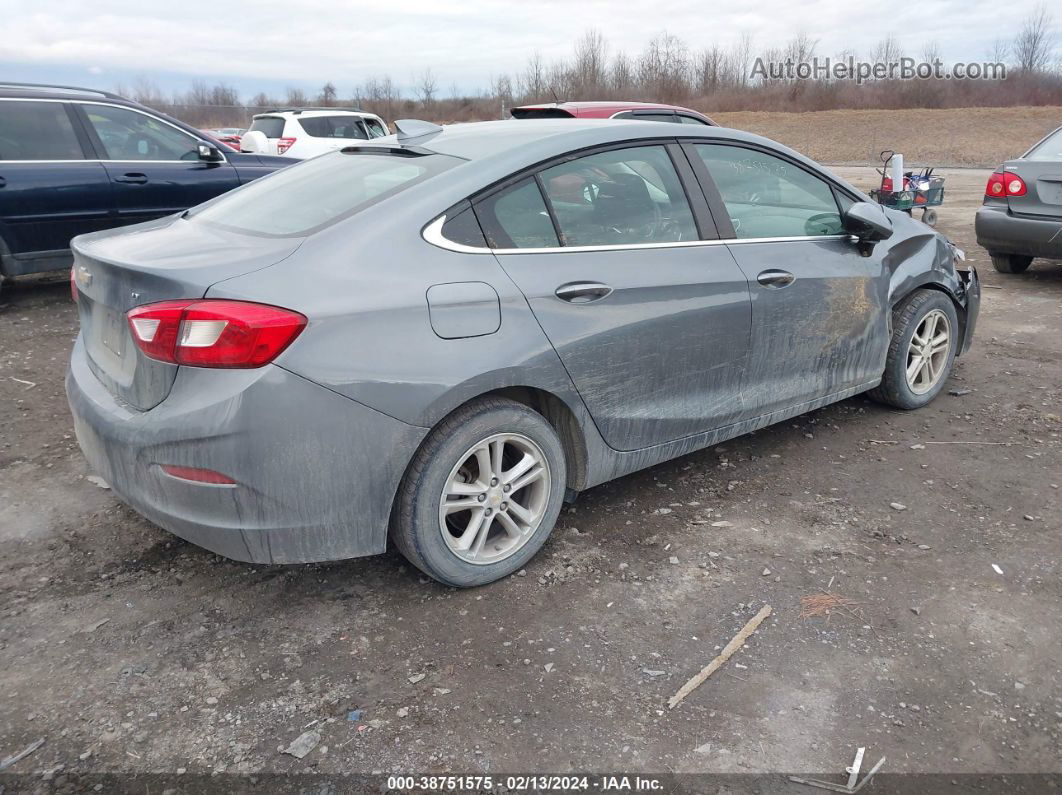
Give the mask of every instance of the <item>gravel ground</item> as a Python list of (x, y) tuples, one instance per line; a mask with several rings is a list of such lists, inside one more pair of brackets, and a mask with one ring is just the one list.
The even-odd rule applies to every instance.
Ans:
[[(915, 413), (894, 412), (858, 397), (594, 489), (565, 510), (549, 543), (523, 573), (485, 588), (458, 592), (428, 581), (396, 554), (315, 566), (253, 566), (222, 560), (151, 525), (93, 482), (73, 438), (62, 382), (77, 323), (65, 280), (7, 285), (0, 303), (0, 757), (45, 737), (47, 742), (9, 771), (56, 778), (90, 772), (474, 772), (603, 770), (695, 772), (842, 771), (859, 745), (892, 772), (1062, 772), (1060, 521), (1062, 356), (1062, 264), (1038, 261), (1024, 277), (997, 275), (973, 240), (972, 219), (988, 172), (953, 171), (939, 226), (969, 252), (986, 285), (975, 345), (935, 404)], [(775, 612), (732, 660), (672, 712), (666, 699), (712, 658), (765, 603)], [(849, 601), (826, 616), (801, 618), (801, 598), (829, 591)], [(279, 752), (306, 730), (319, 732), (319, 744), (302, 759)], [(866, 187), (868, 169), (838, 169)]]

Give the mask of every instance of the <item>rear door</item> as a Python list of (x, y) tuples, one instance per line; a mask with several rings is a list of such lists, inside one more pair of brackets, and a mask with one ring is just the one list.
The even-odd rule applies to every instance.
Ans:
[(1024, 195), (1015, 195), (1008, 189), (1007, 203), (1013, 212), (1030, 215), (1062, 217), (1062, 128), (1059, 128), (1036, 145), (1021, 158), (1006, 162), (1003, 167), (1006, 173), (1019, 175), (1026, 187)]
[(501, 266), (520, 287), (607, 443), (620, 451), (644, 448), (727, 425), (742, 413), (740, 382), (749, 349), (751, 312), (748, 283), (725, 245), (704, 240), (716, 236), (688, 163), (677, 146), (628, 144), (569, 158), (478, 200), (474, 208)]
[[(286, 121), (284, 117), (276, 116), (256, 116), (246, 132), (261, 132), (267, 140), (268, 149), (263, 154), (277, 156), (283, 153), (279, 151), (278, 143), (284, 136)], [(285, 149), (291, 146), (288, 144)]]
[(752, 300), (752, 349), (743, 386), (748, 418), (795, 406), (877, 380), (883, 372), (889, 338), (888, 323), (888, 270), (882, 260), (883, 246), (867, 257), (862, 256), (842, 228), (840, 200), (847, 206), (853, 201), (816, 173), (788, 158), (765, 149), (721, 142), (690, 142), (685, 147), (704, 183), (716, 216), (730, 222), (734, 232), (729, 247), (750, 284)]
[(198, 150), (199, 139), (162, 119), (135, 109), (101, 103), (84, 102), (76, 105), (103, 163), (112, 187), (118, 225), (136, 223), (179, 212), (206, 201), (239, 185), (237, 170), (227, 161), (213, 163), (200, 160)]
[(65, 102), (49, 100), (0, 100), (0, 236), (12, 257), (4, 266), (10, 275), (32, 272), (51, 266), (62, 267), (69, 264), (69, 240), (76, 235), (105, 228), (113, 223), (113, 204), (107, 175), (102, 165), (95, 160), (69, 106)]

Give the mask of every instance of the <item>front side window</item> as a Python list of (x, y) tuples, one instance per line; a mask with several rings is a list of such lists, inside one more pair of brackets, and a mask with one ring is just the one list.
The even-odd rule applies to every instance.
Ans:
[(705, 164), (720, 193), (734, 227), (737, 238), (799, 237), (842, 234), (844, 229), (832, 188), (828, 183), (790, 162), (760, 151), (737, 146), (714, 144), (698, 144), (693, 147)]
[(84, 160), (83, 152), (63, 103), (57, 102), (5, 101), (0, 103), (0, 161), (23, 160)]
[(365, 139), (369, 137), (360, 117), (339, 115), (335, 116), (301, 117), (298, 120), (301, 127), (313, 138)]
[(632, 245), (697, 240), (698, 234), (692, 212), (677, 173), (666, 149), (658, 144), (598, 152), (543, 170), (540, 177), (565, 246)]
[(198, 161), (198, 140), (174, 127), (146, 114), (120, 107), (101, 105), (82, 105), (90, 123), (103, 145), (107, 159), (126, 161)]
[(190, 216), (190, 220), (212, 223), (256, 234), (271, 236), (299, 236), (308, 234), (336, 222), (461, 163), (460, 159), (438, 154), (411, 157), (385, 153), (348, 152), (331, 153), (292, 165), (221, 196), (197, 208)]
[(380, 120), (366, 118), (364, 121), (368, 128), (371, 138), (384, 137), (390, 134)]

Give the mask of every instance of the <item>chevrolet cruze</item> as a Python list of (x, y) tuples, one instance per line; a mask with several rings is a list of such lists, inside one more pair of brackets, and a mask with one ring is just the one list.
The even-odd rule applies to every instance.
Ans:
[(863, 392), (901, 410), (923, 407), (941, 391), (955, 359), (969, 348), (979, 307), (978, 278), (949, 240), (917, 220), (870, 203), (862, 192), (791, 150), (751, 134), (716, 127), (573, 119), (438, 126), (399, 121), (399, 133), (297, 164), (189, 211), (139, 226), (78, 237), (72, 276), (81, 322), (66, 384), (78, 439), (89, 462), (127, 503), (163, 528), (227, 557), (261, 563), (321, 561), (383, 552), (390, 539), (409, 560), (436, 579), (454, 586), (482, 585), (520, 569), (546, 541), (566, 497), (603, 482)]

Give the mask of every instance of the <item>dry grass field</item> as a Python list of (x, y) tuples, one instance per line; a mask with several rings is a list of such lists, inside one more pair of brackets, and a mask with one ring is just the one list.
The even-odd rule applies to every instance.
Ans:
[(994, 167), (1004, 160), (1019, 155), (1046, 133), (1062, 124), (1062, 106), (1034, 107), (878, 110), (842, 110), (794, 113), (784, 112), (738, 112), (714, 113), (709, 109), (702, 109), (720, 124), (761, 134), (785, 144), (818, 161), (833, 164), (869, 165), (877, 163), (880, 151), (890, 149), (903, 152), (907, 164)]

